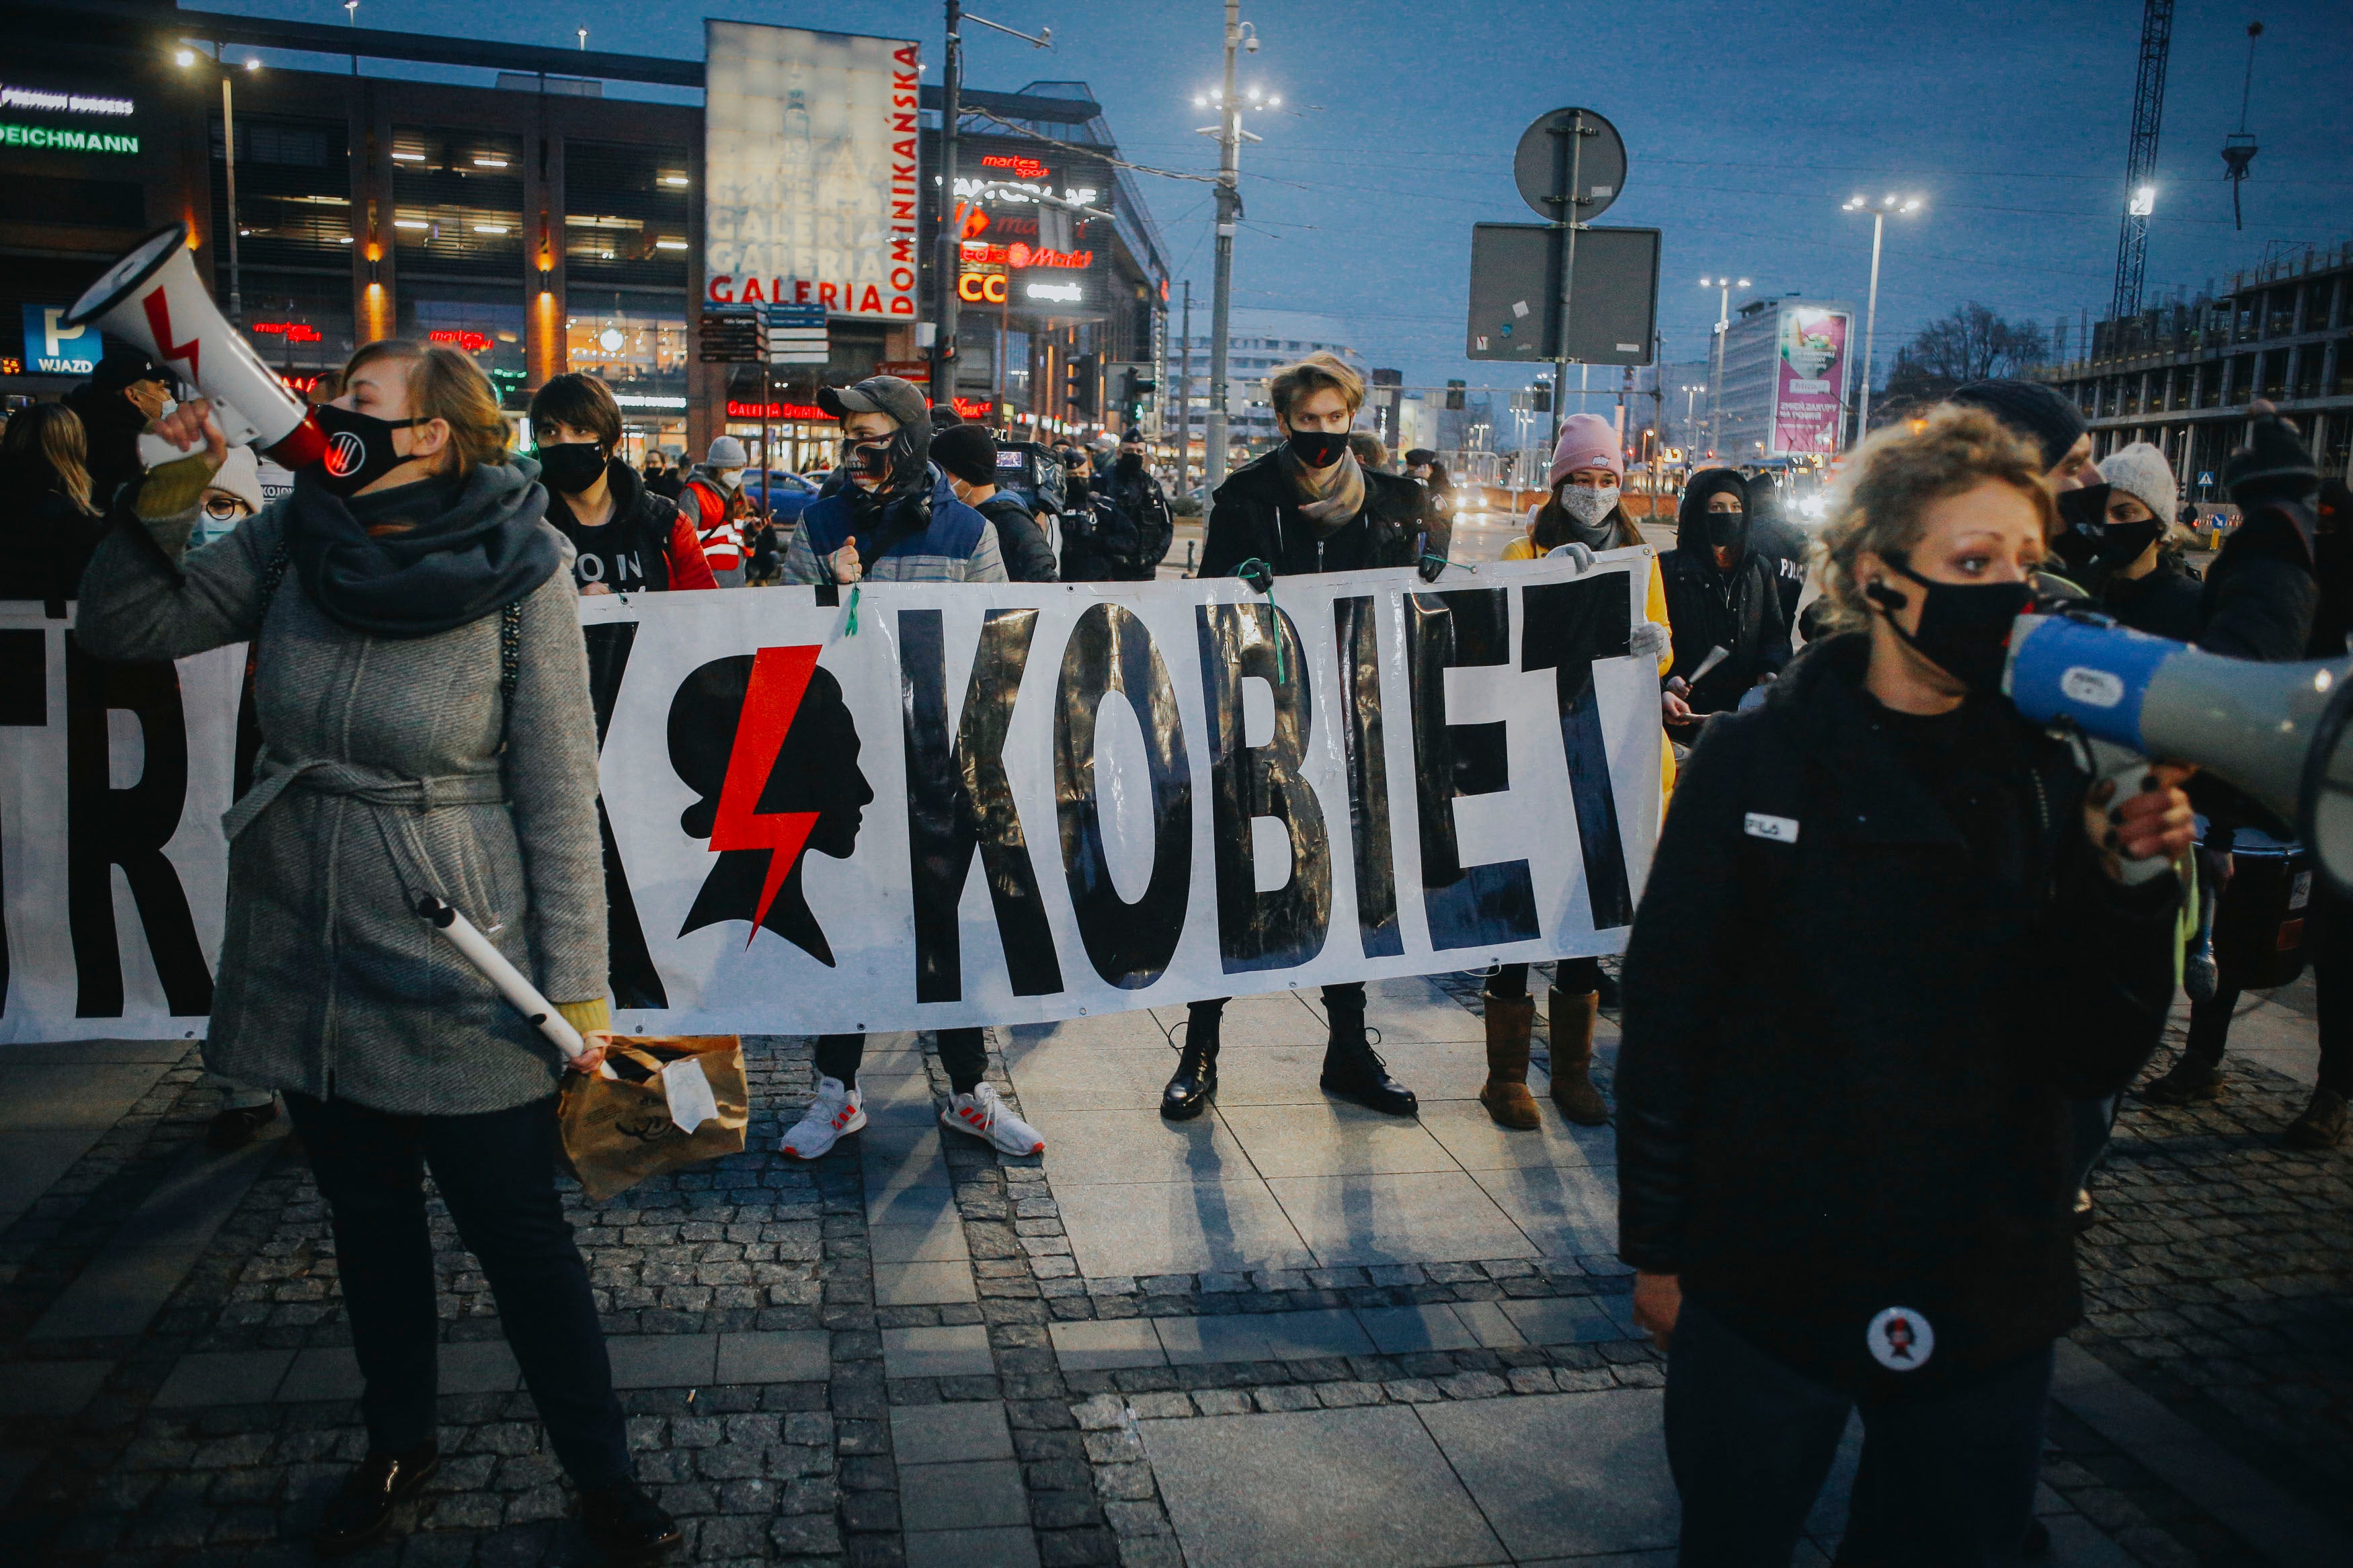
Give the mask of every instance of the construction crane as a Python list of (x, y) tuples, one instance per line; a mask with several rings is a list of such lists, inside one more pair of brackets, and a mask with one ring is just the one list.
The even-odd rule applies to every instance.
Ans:
[(2252, 75), (2256, 42), (2263, 31), (2263, 23), (2256, 21), (2250, 24), (2246, 30), (2249, 42), (2248, 58), (2242, 87), (2242, 116), (2238, 131), (2228, 137), (2221, 154), (2226, 164), (2226, 178), (2232, 185), (2234, 229), (2243, 230), (2240, 196), (2241, 188), (2250, 173), (2249, 166), (2259, 150), (2254, 137), (2248, 132), (2248, 118), (2252, 87)]
[(2138, 314), (2141, 307), (2148, 219), (2154, 210), (2156, 165), (2175, 0), (2147, 0), (2141, 37), (2126, 186), (2126, 203), (2122, 223), (2110, 316), (2117, 321)]

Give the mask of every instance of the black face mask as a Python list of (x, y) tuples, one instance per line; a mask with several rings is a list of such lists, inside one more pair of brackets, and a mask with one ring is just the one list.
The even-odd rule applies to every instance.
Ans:
[(396, 421), (323, 404), (311, 411), (327, 441), (325, 452), (312, 476), (324, 490), (347, 498), (382, 478), (408, 458), (394, 449), (393, 432), (427, 423), (422, 417)]
[(1288, 437), (1288, 448), (1303, 465), (1314, 470), (1327, 468), (1339, 461), (1348, 449), (1348, 438), (1345, 433), (1303, 431), (1293, 431)]
[(1118, 457), (1117, 465), (1119, 473), (1124, 477), (1132, 478), (1141, 471), (1143, 461), (1140, 454), (1124, 452)]
[(1905, 644), (1957, 679), (1974, 694), (1997, 694), (2000, 691), (2015, 619), (2032, 606), (2033, 590), (2027, 583), (1958, 584), (1928, 581), (1892, 556), (1887, 562), (1894, 570), (1920, 586), (1926, 595), (1917, 632), (1906, 633), (1894, 622), (1894, 612), (1910, 603), (1907, 595), (1882, 584), (1873, 584), (1865, 592)]
[(587, 490), (607, 470), (607, 458), (601, 443), (542, 444), (534, 449), (545, 484), (559, 494), (576, 495)]
[(1737, 548), (1745, 545), (1748, 526), (1746, 512), (1725, 512), (1710, 510), (1704, 514), (1708, 542), (1713, 548)]

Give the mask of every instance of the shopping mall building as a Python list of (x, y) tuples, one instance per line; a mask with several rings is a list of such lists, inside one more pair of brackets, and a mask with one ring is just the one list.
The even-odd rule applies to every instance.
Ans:
[[(699, 452), (713, 435), (775, 433), (778, 466), (807, 467), (830, 449), (832, 426), (813, 406), (813, 389), (886, 370), (923, 381), (935, 289), (938, 92), (920, 88), (919, 283), (898, 317), (830, 310), (825, 365), (711, 363), (700, 351), (704, 306), (735, 302), (744, 283), (706, 273), (704, 62), (454, 39), (206, 13), (150, 0), (7, 0), (0, 18), (0, 396), (56, 396), (82, 378), (102, 345), (59, 333), (54, 315), (142, 236), (176, 220), (191, 225), (199, 268), (271, 364), (306, 388), (362, 342), (396, 334), (455, 345), (476, 356), (512, 411), (547, 377), (569, 369), (605, 377), (629, 419), (631, 457), (651, 443)], [(1165, 250), (1084, 84), (1056, 82), (1003, 93), (965, 87), (958, 164), (963, 229), (958, 406), (1027, 434), (1089, 430), (1149, 406), (1165, 332)], [(1081, 221), (1067, 247), (1047, 247), (1027, 193), (1043, 187), (1112, 216)]]

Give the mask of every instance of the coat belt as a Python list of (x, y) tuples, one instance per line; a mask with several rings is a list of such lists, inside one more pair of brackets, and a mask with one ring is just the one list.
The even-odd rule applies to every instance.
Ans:
[(232, 842), (288, 789), (354, 798), (374, 805), (410, 807), (424, 810), (457, 805), (502, 803), (507, 799), (503, 778), (496, 773), (411, 776), (342, 760), (313, 758), (280, 764), (264, 755), (259, 777), (221, 818), (225, 834)]

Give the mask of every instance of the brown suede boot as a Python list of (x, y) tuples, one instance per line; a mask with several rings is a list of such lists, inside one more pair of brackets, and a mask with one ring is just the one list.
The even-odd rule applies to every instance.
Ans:
[(1534, 1000), (1529, 995), (1507, 998), (1483, 994), (1488, 1078), (1478, 1096), (1495, 1122), (1509, 1129), (1534, 1130), (1541, 1125), (1537, 1104), (1525, 1086), (1530, 1063)]
[(1597, 994), (1568, 994), (1553, 986), (1550, 992), (1551, 1097), (1567, 1121), (1585, 1125), (1601, 1125), (1609, 1120), (1606, 1101), (1588, 1076), (1598, 1002)]

